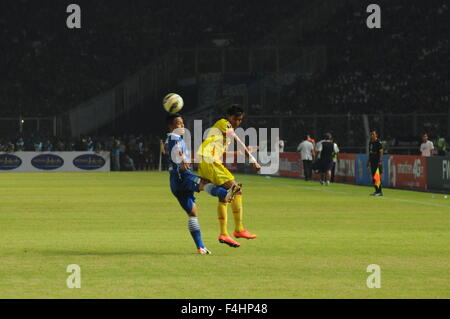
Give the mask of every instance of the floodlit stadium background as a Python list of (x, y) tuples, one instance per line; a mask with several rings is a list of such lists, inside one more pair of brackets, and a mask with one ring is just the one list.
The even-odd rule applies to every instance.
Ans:
[[(355, 0), (337, 1), (294, 1), (275, 6), (273, 1), (178, 1), (77, 1), (81, 9), (81, 29), (68, 29), (66, 23), (68, 1), (7, 1), (0, 3), (0, 38), (2, 51), (0, 85), (0, 179), (2, 183), (0, 293), (0, 298), (81, 298), (96, 297), (181, 298), (359, 298), (448, 298), (448, 221), (450, 182), (450, 158), (447, 145), (450, 137), (449, 66), (449, 4), (443, 0), (421, 1), (376, 1), (381, 9), (381, 29), (369, 29), (366, 24), (368, 2)], [(204, 130), (214, 123), (230, 103), (240, 103), (246, 110), (243, 128), (279, 128), (284, 145), (278, 172), (272, 176), (256, 176), (246, 164), (227, 165), (245, 185), (245, 219), (260, 237), (235, 250), (218, 245), (215, 202), (202, 193), (199, 197), (202, 230), (213, 255), (204, 258), (191, 253), (192, 245), (185, 230), (184, 216), (169, 192), (166, 162), (160, 151), (166, 130), (161, 98), (171, 91), (180, 94), (186, 103), (182, 112), (189, 130), (201, 119)], [(331, 132), (340, 148), (333, 185), (324, 189), (315, 181), (303, 182), (302, 162), (297, 147), (307, 133), (319, 141), (325, 132)], [(376, 127), (385, 149), (382, 181), (386, 191), (383, 198), (369, 198), (371, 178), (366, 167), (368, 130)], [(73, 263), (83, 267), (83, 288), (78, 291), (66, 288), (66, 266)], [(382, 289), (367, 289), (367, 265), (380, 264), (383, 274)], [(421, 134), (426, 132), (436, 148), (431, 157), (420, 156)], [(242, 270), (238, 276), (228, 273), (234, 266)], [(198, 273), (186, 272), (185, 264)]]

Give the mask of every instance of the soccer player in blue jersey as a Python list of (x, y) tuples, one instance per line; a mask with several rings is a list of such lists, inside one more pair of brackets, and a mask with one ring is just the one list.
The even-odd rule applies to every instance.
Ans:
[(236, 185), (228, 190), (222, 187), (216, 186), (205, 179), (193, 174), (190, 169), (190, 155), (182, 136), (184, 133), (184, 123), (180, 114), (174, 113), (167, 116), (167, 123), (169, 131), (165, 144), (165, 150), (168, 155), (169, 161), (170, 183), (170, 187), (173, 194), (177, 199), (182, 208), (187, 212), (189, 220), (187, 225), (197, 247), (198, 254), (209, 254), (211, 253), (205, 246), (202, 239), (198, 217), (198, 212), (195, 203), (195, 199), (194, 192), (198, 192), (204, 190), (213, 196), (218, 197), (227, 202), (231, 202), (236, 194), (240, 192), (240, 186)]

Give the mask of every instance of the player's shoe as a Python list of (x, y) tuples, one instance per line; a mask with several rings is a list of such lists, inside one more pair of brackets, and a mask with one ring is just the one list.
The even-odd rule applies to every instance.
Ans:
[(225, 201), (229, 203), (232, 202), (236, 194), (240, 192), (242, 188), (242, 184), (238, 183), (240, 184), (233, 184), (231, 188), (227, 190), (227, 196), (225, 197)]
[(383, 193), (379, 192), (381, 193), (375, 193), (374, 196), (377, 197), (383, 196)]
[(253, 239), (257, 237), (258, 236), (249, 232), (245, 229), (244, 230), (240, 232), (236, 232), (236, 230), (233, 235), (234, 235), (235, 238), (240, 238)]
[(372, 196), (378, 197), (383, 196), (383, 193), (381, 192), (375, 192), (369, 195)]
[(202, 248), (199, 248), (197, 251), (198, 254), (202, 255), (211, 254), (211, 250), (210, 252), (206, 247)]
[(218, 239), (220, 243), (223, 243), (235, 248), (240, 247), (240, 245), (237, 241), (233, 240), (230, 236), (220, 235)]
[(325, 184), (327, 186), (331, 185), (330, 184), (330, 181), (326, 181)]

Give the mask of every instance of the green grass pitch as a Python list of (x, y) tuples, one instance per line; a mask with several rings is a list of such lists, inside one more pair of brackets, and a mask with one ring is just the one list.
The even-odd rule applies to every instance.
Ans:
[[(291, 179), (238, 175), (236, 179), (244, 184), (244, 225), (260, 237), (253, 240), (240, 240), (241, 248), (231, 248), (217, 242), (218, 224), (216, 217), (216, 199), (203, 192), (197, 196), (203, 240), (213, 254), (208, 256), (198, 256), (187, 228), (187, 218), (168, 189), (168, 173), (148, 172), (118, 173), (0, 173), (1, 189), (0, 220), (0, 298), (450, 298), (450, 200), (443, 195), (386, 189), (384, 198), (368, 197), (373, 188), (339, 184), (321, 186), (317, 183)], [(366, 287), (367, 267), (370, 263), (381, 266), (381, 288), (370, 289)], [(68, 264), (78, 264), (81, 268), (81, 289), (69, 289), (66, 284)], [(229, 232), (233, 231), (233, 216), (229, 210)]]

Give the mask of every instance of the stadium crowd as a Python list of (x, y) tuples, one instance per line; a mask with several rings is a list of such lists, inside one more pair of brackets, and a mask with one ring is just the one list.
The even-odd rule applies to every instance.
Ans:
[[(296, 13), (291, 7), (262, 5), (264, 1), (244, 1), (232, 0), (225, 2), (197, 1), (194, 8), (190, 2), (178, 0), (131, 1), (125, 5), (121, 2), (78, 2), (82, 11), (82, 28), (71, 31), (65, 26), (67, 1), (59, 1), (51, 6), (45, 6), (32, 0), (8, 1), (8, 14), (0, 14), (0, 42), (6, 50), (2, 50), (0, 86), (0, 117), (15, 116), (51, 116), (59, 114), (96, 95), (114, 87), (130, 75), (135, 73), (168, 51), (175, 48), (193, 48), (197, 46), (240, 45), (248, 46), (259, 37), (267, 33), (281, 20)], [(300, 1), (294, 7), (298, 9), (306, 2)], [(255, 4), (259, 7), (257, 15), (254, 11)]]
[(304, 34), (305, 43), (327, 45), (327, 71), (316, 79), (310, 80), (299, 79), (294, 85), (285, 88), (284, 96), (289, 97), (284, 112), (309, 112), (342, 114), (351, 113), (409, 113), (413, 111), (428, 113), (447, 113), (450, 101), (448, 67), (450, 60), (450, 42), (448, 36), (450, 32), (449, 13), (449, 5), (444, 1), (406, 1), (402, 0), (393, 2), (383, 1), (376, 2), (382, 7), (382, 26), (380, 30), (371, 30), (364, 25), (366, 14), (360, 5), (355, 9), (353, 2), (338, 11), (322, 33), (318, 30)]
[[(383, 136), (399, 146), (403, 143), (414, 144), (417, 138), (417, 131), (424, 130), (435, 136), (448, 134), (448, 113), (450, 109), (450, 85), (447, 67), (450, 63), (450, 40), (449, 5), (445, 0), (421, 1), (412, 1), (400, 0), (395, 2), (383, 0), (376, 3), (382, 8), (381, 30), (368, 29), (365, 24), (367, 14), (359, 2), (349, 2), (336, 12), (331, 20), (323, 28), (305, 32), (301, 43), (315, 45), (325, 45), (327, 49), (327, 70), (310, 78), (299, 77), (292, 85), (283, 87), (280, 94), (283, 98), (278, 114), (293, 115), (332, 114), (347, 116), (362, 114), (376, 114), (381, 115), (418, 113), (443, 114), (444, 121), (437, 118), (419, 120), (417, 127), (413, 126), (412, 116), (406, 124), (403, 118), (392, 117), (391, 121), (385, 123), (391, 136)], [(348, 127), (344, 125), (335, 126), (333, 128), (335, 136), (348, 136)], [(362, 140), (354, 142), (362, 145)]]

